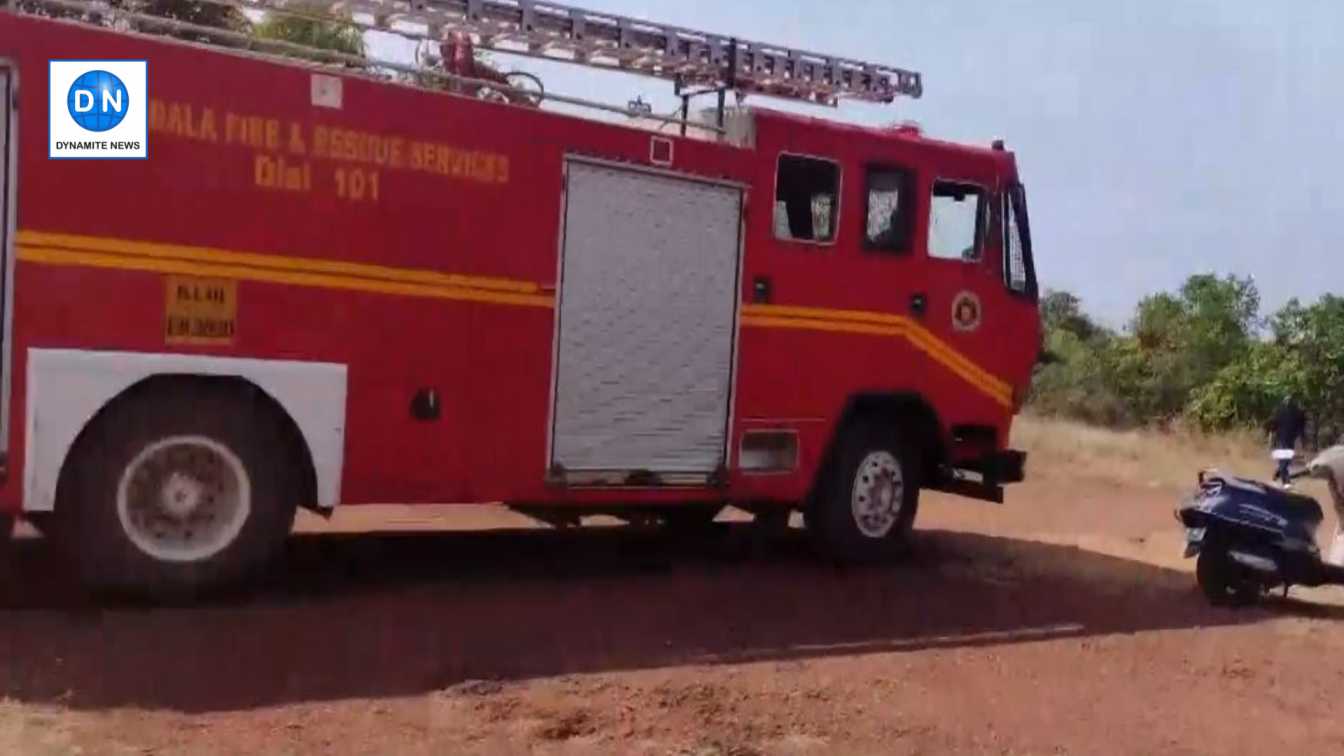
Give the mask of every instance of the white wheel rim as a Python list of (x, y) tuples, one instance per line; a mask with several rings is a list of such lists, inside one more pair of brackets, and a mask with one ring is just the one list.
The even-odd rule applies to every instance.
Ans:
[(865, 456), (858, 468), (853, 482), (851, 504), (854, 521), (861, 534), (870, 538), (883, 538), (889, 535), (899, 521), (904, 499), (904, 485), (902, 469), (896, 457), (887, 451), (874, 451)]
[(251, 481), (240, 458), (226, 446), (204, 436), (174, 436), (152, 443), (135, 456), (123, 471), (117, 490), (117, 511), (124, 533), (144, 553), (160, 561), (183, 563), (209, 559), (227, 548), (239, 535), (250, 514)]

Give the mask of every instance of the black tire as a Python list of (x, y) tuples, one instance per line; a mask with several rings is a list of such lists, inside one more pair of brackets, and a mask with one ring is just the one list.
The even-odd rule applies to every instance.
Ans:
[(1258, 587), (1244, 575), (1244, 571), (1232, 560), (1225, 545), (1216, 539), (1211, 542), (1206, 540), (1200, 551), (1196, 564), (1196, 574), (1197, 582), (1203, 594), (1211, 605), (1221, 607), (1233, 607), (1244, 606), (1254, 602), (1259, 593)]
[(50, 539), (53, 529), (53, 513), (48, 512), (34, 513), (26, 513), (24, 517), (24, 522), (35, 531), (40, 536), (45, 539)]
[[(855, 424), (845, 431), (831, 463), (823, 473), (807, 506), (806, 527), (821, 552), (838, 561), (856, 563), (875, 563), (899, 557), (907, 551), (918, 508), (920, 480), (920, 464), (918, 452), (893, 428), (869, 422)], [(879, 512), (861, 516), (861, 495), (870, 496), (889, 466), (900, 473), (899, 488), (892, 487), (890, 500), (877, 498)], [(899, 509), (892, 511), (895, 500), (899, 500)], [(865, 484), (869, 490), (860, 492)]]
[[(246, 582), (278, 553), (294, 524), (300, 477), (273, 407), (246, 388), (224, 383), (185, 380), (160, 384), (114, 401), (81, 435), (65, 464), (57, 493), (56, 530), (85, 585), (94, 590), (157, 600), (187, 599)], [(164, 503), (178, 464), (206, 471), (202, 481), (194, 481), (192, 502), (212, 502), (171, 520)], [(198, 524), (201, 531), (224, 533), (211, 541), (222, 544), (215, 551), (198, 556), (154, 554), (135, 540), (156, 547), (154, 529), (176, 530), (183, 549), (201, 548), (190, 541)], [(229, 521), (227, 528), (216, 525), (215, 481), (236, 481), (238, 494), (225, 500), (248, 501), (218, 519)], [(128, 491), (148, 492), (124, 497), (141, 504), (121, 508), (119, 490), (124, 481)], [(175, 443), (174, 439), (196, 439), (213, 447)], [(222, 448), (233, 455), (212, 459), (210, 448)], [(142, 473), (132, 476), (126, 469), (133, 464)], [(245, 481), (235, 474), (241, 467)]]
[(0, 513), (0, 549), (3, 549), (13, 538), (15, 526), (15, 518), (11, 515)]

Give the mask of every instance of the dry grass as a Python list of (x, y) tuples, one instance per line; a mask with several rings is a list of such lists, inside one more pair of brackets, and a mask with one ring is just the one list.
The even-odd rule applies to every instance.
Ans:
[(1212, 436), (1185, 431), (1164, 432), (1153, 430), (1117, 431), (1090, 426), (1072, 421), (1027, 415), (1017, 419), (1013, 432), (1013, 445), (1029, 452), (1029, 478), (1083, 478), (1121, 484), (1162, 488), (1191, 486), (1199, 469), (1215, 467), (1252, 478), (1269, 479), (1273, 465), (1264, 441), (1249, 433)]

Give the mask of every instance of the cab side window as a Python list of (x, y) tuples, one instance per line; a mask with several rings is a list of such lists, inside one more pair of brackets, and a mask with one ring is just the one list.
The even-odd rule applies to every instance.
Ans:
[(1012, 293), (1034, 300), (1038, 297), (1036, 277), (1032, 255), (1029, 228), (1027, 220), (1025, 191), (1021, 184), (1015, 184), (1004, 194), (1003, 213), (1003, 244), (1005, 284)]
[(865, 248), (871, 251), (894, 253), (906, 253), (910, 251), (913, 225), (915, 196), (913, 174), (908, 170), (883, 166), (869, 166), (866, 177), (867, 197), (865, 228)]
[(833, 161), (811, 157), (785, 154), (780, 156), (777, 173), (774, 223), (776, 237), (784, 240), (817, 243), (830, 243), (836, 239), (841, 173), (839, 164)]
[(939, 180), (934, 183), (931, 202), (928, 251), (931, 258), (975, 262), (981, 259), (985, 230), (988, 224), (988, 192), (983, 188), (972, 183)]

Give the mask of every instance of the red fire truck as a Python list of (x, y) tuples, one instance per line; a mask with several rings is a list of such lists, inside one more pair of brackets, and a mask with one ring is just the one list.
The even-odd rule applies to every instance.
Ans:
[[(368, 503), (497, 502), (559, 526), (593, 513), (694, 526), (731, 504), (770, 522), (799, 509), (824, 552), (848, 560), (883, 559), (907, 540), (922, 488), (1002, 501), (1003, 485), (1023, 479), (1025, 455), (1007, 446), (1038, 349), (1037, 293), (1023, 188), (1010, 150), (935, 141), (912, 126), (873, 128), (743, 106), (741, 98), (780, 98), (823, 106), (921, 95), (922, 79), (914, 72), (528, 0), (351, 0), (346, 25), (432, 42), (461, 44), (671, 80), (685, 107), (670, 118), (471, 76), (471, 72), (313, 49), (74, 0), (34, 0), (0, 12), (0, 249), (4, 253), (0, 512), (50, 533), (91, 585), (156, 594), (192, 592), (241, 580), (280, 549), (300, 506), (321, 513)], [(75, 59), (94, 71), (108, 61), (146, 61), (144, 88), (90, 90), (114, 107), (143, 108), (147, 160), (51, 159), (64, 124), (83, 103), (56, 63)], [(312, 7), (260, 0), (246, 7), (303, 17)], [(691, 99), (705, 92), (719, 97), (709, 117), (692, 117)], [(577, 114), (587, 104), (607, 118)]]

